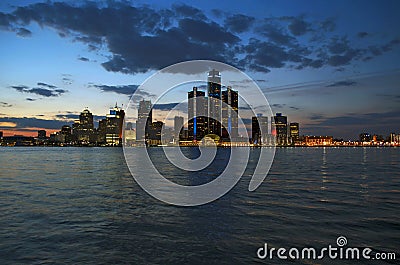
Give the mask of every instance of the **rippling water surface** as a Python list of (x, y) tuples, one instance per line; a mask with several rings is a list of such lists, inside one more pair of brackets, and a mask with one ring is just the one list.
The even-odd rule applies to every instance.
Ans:
[[(125, 163), (121, 148), (22, 148), (0, 148), (0, 264), (83, 264), (244, 264), (261, 262), (255, 252), (266, 243), (271, 247), (311, 247), (320, 248), (335, 244), (337, 236), (344, 235), (352, 247), (370, 247), (376, 251), (396, 252), (399, 262), (400, 228), (400, 148), (278, 148), (269, 176), (255, 192), (248, 192), (250, 169), (231, 192), (213, 203), (196, 207), (176, 207), (159, 202), (148, 195), (134, 182)], [(353, 264), (349, 261), (316, 261), (304, 260), (288, 263), (321, 264)], [(192, 177), (194, 183), (202, 183), (202, 174), (183, 175), (177, 171), (175, 175), (182, 175), (185, 179), (177, 179), (178, 183)], [(170, 175), (174, 175), (174, 168), (163, 167)], [(256, 155), (259, 150), (254, 148), (251, 155)], [(213, 174), (209, 172), (208, 181), (214, 178)], [(152, 149), (155, 154), (162, 149)], [(271, 264), (283, 262), (276, 259)], [(254, 161), (250, 161), (249, 167), (254, 166)], [(218, 149), (223, 153), (230, 149)]]

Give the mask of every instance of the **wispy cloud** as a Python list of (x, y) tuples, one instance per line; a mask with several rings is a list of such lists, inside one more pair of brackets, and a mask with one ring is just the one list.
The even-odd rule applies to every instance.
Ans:
[(12, 107), (13, 105), (6, 102), (0, 102), (0, 107), (4, 107), (9, 108), (7, 107)]
[(21, 27), (22, 28), (18, 28), (17, 31), (16, 30), (18, 36), (23, 37), (31, 37), (32, 33), (31, 31), (25, 28)]
[(129, 96), (131, 95), (137, 90), (138, 86), (139, 85), (101, 85), (91, 84), (88, 86), (97, 88), (103, 92), (113, 92), (118, 94), (129, 95)]
[(22, 117), (24, 118), (16, 117), (0, 117), (0, 125), (0, 129), (7, 129), (4, 127), (10, 127), (8, 126), (1, 126), (2, 123), (6, 123), (13, 124), (13, 128), (23, 129), (24, 128), (39, 128), (56, 129), (60, 129), (65, 123), (64, 121), (52, 120), (34, 118)]
[[(19, 85), (11, 86), (11, 89), (12, 88), (19, 92), (24, 93), (28, 93), (35, 94), (39, 96), (48, 97), (57, 97), (62, 95), (68, 92), (68, 90), (63, 89), (59, 88), (56, 86), (41, 82), (38, 82), (37, 85), (39, 87), (35, 87), (31, 88), (25, 85)], [(32, 101), (35, 99), (29, 98), (28, 101)]]
[(91, 61), (87, 58), (85, 57), (84, 57), (79, 57), (78, 60), (85, 62)]
[(357, 82), (348, 80), (349, 81), (340, 81), (332, 83), (326, 86), (327, 87), (340, 87), (353, 86), (357, 85)]

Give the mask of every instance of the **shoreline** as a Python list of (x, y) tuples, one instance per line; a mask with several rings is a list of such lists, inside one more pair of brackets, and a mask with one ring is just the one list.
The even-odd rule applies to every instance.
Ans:
[[(218, 148), (247, 148), (249, 147), (253, 149), (264, 148), (322, 148), (320, 147), (327, 148), (385, 148), (396, 148), (400, 147), (400, 145), (341, 145), (325, 145), (303, 146), (252, 146), (215, 146)], [(47, 147), (54, 148), (71, 148), (75, 147), (82, 148), (123, 148), (124, 146), (99, 146), (93, 145), (94, 146), (76, 145), (63, 145), (65, 146), (57, 145), (14, 145), (12, 146), (0, 145), (0, 147), (6, 148), (19, 147), (28, 147), (43, 148)], [(174, 147), (187, 148), (199, 147), (199, 145), (194, 145), (188, 146), (186, 145), (182, 146), (174, 145), (169, 146), (125, 146), (125, 147), (130, 148), (161, 148), (166, 147), (170, 148)], [(202, 146), (205, 147), (214, 147), (212, 146)]]

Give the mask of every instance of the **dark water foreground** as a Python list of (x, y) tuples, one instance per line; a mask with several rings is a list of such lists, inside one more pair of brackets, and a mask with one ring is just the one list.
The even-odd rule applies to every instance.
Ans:
[[(244, 176), (231, 192), (213, 203), (196, 207), (175, 207), (160, 202), (147, 195), (133, 180), (124, 162), (122, 150), (118, 148), (22, 148), (0, 148), (0, 264), (234, 264), (263, 263), (274, 264), (284, 262), (279, 260), (259, 260), (255, 252), (266, 243), (271, 247), (313, 247), (320, 249), (330, 244), (335, 245), (337, 236), (345, 236), (350, 247), (370, 247), (375, 251), (397, 253), (397, 260), (385, 262), (389, 264), (400, 264), (400, 148), (297, 148), (277, 149), (275, 160), (267, 180), (254, 192), (247, 191), (250, 176)], [(294, 264), (367, 264), (366, 261), (325, 260), (297, 260), (285, 263)], [(198, 181), (202, 177), (193, 173), (192, 178)], [(382, 261), (369, 261), (370, 264), (384, 264)], [(173, 175), (175, 169), (163, 167)], [(161, 151), (153, 148), (152, 153)], [(218, 149), (223, 152), (229, 149)]]

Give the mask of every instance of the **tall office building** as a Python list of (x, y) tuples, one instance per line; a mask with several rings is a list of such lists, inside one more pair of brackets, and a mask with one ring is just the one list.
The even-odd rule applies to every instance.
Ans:
[(360, 142), (370, 142), (371, 140), (371, 135), (368, 133), (361, 133), (359, 136)]
[(151, 126), (152, 120), (152, 104), (150, 100), (143, 100), (139, 102), (138, 114), (138, 118), (136, 122), (136, 140), (142, 141), (149, 138), (149, 131)]
[(107, 120), (105, 119), (103, 119), (99, 121), (99, 124), (97, 132), (97, 142), (100, 143), (104, 144), (106, 141), (106, 130)]
[(289, 124), (290, 134), (290, 141), (293, 146), (297, 140), (298, 142), (299, 138), (299, 123), (293, 122)]
[(238, 137), (238, 92), (233, 90), (228, 86), (226, 90), (222, 92), (222, 102), (225, 104), (222, 104), (222, 122), (228, 128), (222, 127), (222, 138), (228, 138), (228, 137), (232, 140)]
[(81, 112), (79, 116), (79, 120), (75, 121), (72, 127), (72, 133), (74, 137), (74, 141), (75, 140), (82, 143), (88, 143), (94, 131), (93, 114), (86, 108)]
[(64, 141), (68, 143), (70, 143), (72, 140), (72, 130), (70, 126), (69, 125), (65, 125), (63, 126), (62, 127), (60, 133), (64, 135)]
[(263, 115), (259, 115), (256, 117), (252, 117), (252, 143), (256, 145), (265, 145), (269, 143), (269, 140), (268, 135), (269, 137), (268, 128), (268, 117), (262, 116)]
[(116, 145), (121, 145), (122, 143), (122, 135), (124, 123), (125, 111), (115, 105), (115, 107), (110, 109), (110, 113), (106, 115), (106, 117), (105, 140), (107, 145), (115, 146)]
[(93, 115), (87, 108), (83, 110), (79, 116), (80, 124), (81, 128), (83, 128), (88, 130), (92, 130), (94, 129), (93, 116)]
[(38, 137), (37, 135), (38, 139), (46, 139), (46, 130), (38, 130)]
[(174, 138), (176, 143), (179, 143), (179, 140), (183, 138), (184, 124), (184, 117), (180, 116), (175, 116), (174, 119)]
[(207, 99), (205, 96), (205, 92), (199, 91), (197, 87), (193, 87), (192, 91), (188, 92), (188, 134), (189, 140), (199, 141), (206, 135), (207, 129)]
[(258, 120), (258, 118), (254, 116), (253, 118), (252, 116), (252, 138), (251, 142), (255, 145), (259, 145), (261, 142), (261, 133), (260, 126)]
[(163, 130), (164, 123), (161, 121), (155, 121), (150, 124), (150, 127), (148, 133), (148, 138), (147, 138), (149, 146), (150, 145), (161, 145), (162, 143), (161, 139)]
[(277, 113), (276, 116), (274, 116), (272, 120), (274, 124), (274, 126), (276, 137), (276, 144), (282, 146), (286, 146), (288, 143), (288, 131), (287, 116), (282, 116), (282, 114), (281, 113)]
[(209, 106), (208, 113), (208, 134), (215, 134), (221, 137), (221, 123), (219, 122), (221, 119), (221, 75), (219, 71), (214, 69), (208, 73), (207, 85), (208, 87), (208, 108)]

